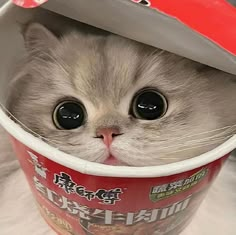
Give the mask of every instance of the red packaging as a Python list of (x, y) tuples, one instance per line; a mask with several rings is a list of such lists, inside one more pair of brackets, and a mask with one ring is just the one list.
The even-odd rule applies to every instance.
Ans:
[[(236, 8), (230, 4), (230, 1), (222, 0), (207, 1), (201, 0), (183, 0), (179, 1), (167, 0), (132, 0), (133, 2), (138, 3), (156, 10), (176, 19), (190, 28), (209, 39), (232, 54), (236, 55), (235, 40), (234, 26), (236, 22)], [(236, 1), (235, 4), (236, 7)]]
[(38, 153), (13, 138), (13, 145), (21, 165), (38, 205), (40, 211), (42, 215), (47, 222), (58, 234), (63, 235), (71, 234), (76, 235), (116, 235), (120, 234), (125, 235), (177, 235), (188, 225), (221, 168), (229, 154), (213, 162), (185, 172), (162, 177), (153, 177), (139, 178), (137, 173), (137, 177), (107, 177), (81, 173), (57, 163)]

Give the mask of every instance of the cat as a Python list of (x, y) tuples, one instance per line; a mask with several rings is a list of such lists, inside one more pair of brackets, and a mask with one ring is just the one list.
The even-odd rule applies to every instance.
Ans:
[[(63, 36), (55, 35), (45, 27), (35, 22), (27, 26), (23, 33), (28, 55), (13, 79), (7, 102), (7, 107), (19, 124), (24, 128), (50, 144), (66, 152), (87, 160), (108, 164), (136, 166), (158, 165), (174, 162), (193, 157), (212, 149), (232, 136), (235, 132), (234, 100), (236, 83), (235, 76), (228, 74), (159, 49), (148, 46), (113, 34), (105, 35), (93, 35), (75, 30)], [(34, 205), (32, 197), (18, 164), (11, 153), (0, 162), (0, 185), (2, 189), (0, 195), (2, 203), (0, 207), (1, 235), (16, 234), (53, 235), (54, 233), (43, 221)], [(235, 169), (236, 165), (234, 158), (228, 160), (217, 181), (210, 191), (192, 223), (181, 235), (206, 235), (210, 234), (219, 235), (223, 234), (231, 235), (235, 233), (236, 196), (232, 189), (236, 181)], [(75, 118), (72, 122), (63, 117)], [(152, 104), (153, 96), (157, 102)]]
[(23, 33), (28, 56), (15, 76), (10, 89), (7, 103), (7, 107), (11, 114), (26, 128), (60, 150), (86, 160), (100, 163), (116, 165), (145, 166), (167, 164), (194, 157), (213, 149), (233, 135), (236, 131), (235, 98), (236, 80), (235, 76), (206, 66), (171, 53), (112, 34), (106, 35), (98, 35), (76, 30), (72, 30), (58, 37), (40, 23), (29, 23)]

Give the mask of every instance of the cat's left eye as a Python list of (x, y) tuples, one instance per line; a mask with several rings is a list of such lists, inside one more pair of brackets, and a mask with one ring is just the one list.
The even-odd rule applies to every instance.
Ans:
[(165, 97), (159, 92), (153, 89), (148, 89), (148, 88), (142, 90), (136, 94), (132, 102), (130, 109), (130, 114), (134, 117), (140, 119), (149, 120), (153, 120), (161, 118), (166, 112), (167, 110), (167, 101)]
[(81, 103), (73, 101), (65, 101), (57, 105), (57, 106), (54, 111), (53, 118), (54, 124), (55, 124), (57, 128), (62, 129), (69, 130), (78, 128), (84, 124), (86, 113), (84, 106)]

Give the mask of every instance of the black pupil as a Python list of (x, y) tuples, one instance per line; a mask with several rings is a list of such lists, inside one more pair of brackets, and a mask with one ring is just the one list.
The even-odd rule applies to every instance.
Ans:
[(138, 118), (149, 120), (153, 120), (161, 117), (165, 112), (166, 107), (166, 103), (164, 99), (161, 95), (156, 92), (152, 91), (148, 91), (141, 93), (137, 98), (135, 104), (135, 108), (134, 106), (135, 111), (134, 113), (136, 114)]
[(84, 111), (82, 107), (83, 106), (79, 104), (74, 102), (65, 102), (67, 103), (63, 103), (57, 110), (56, 117), (58, 123), (61, 128), (69, 130), (70, 129), (74, 129), (79, 127), (83, 124), (84, 120)]

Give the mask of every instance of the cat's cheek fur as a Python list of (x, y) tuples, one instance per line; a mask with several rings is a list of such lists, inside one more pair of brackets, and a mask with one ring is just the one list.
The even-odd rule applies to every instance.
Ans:
[(102, 141), (99, 139), (87, 138), (83, 138), (83, 140), (81, 140), (79, 145), (73, 145), (68, 146), (67, 144), (63, 145), (63, 143), (59, 148), (59, 149), (65, 152), (74, 156), (88, 161), (101, 163), (104, 162), (109, 155), (109, 151)]
[[(154, 157), (153, 154), (147, 154), (145, 147), (143, 149), (141, 146), (137, 146), (140, 145), (134, 140), (124, 139), (122, 140), (118, 140), (113, 143), (110, 150), (112, 155), (120, 161), (123, 162), (123, 165), (138, 166), (145, 166), (154, 164), (157, 165), (161, 165), (165, 163), (162, 159), (158, 159), (158, 155), (156, 152)], [(145, 150), (146, 154), (143, 154)]]

